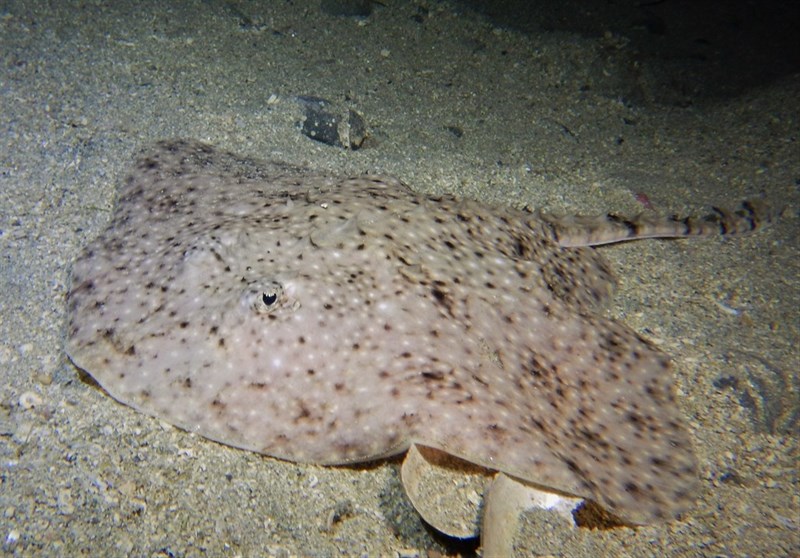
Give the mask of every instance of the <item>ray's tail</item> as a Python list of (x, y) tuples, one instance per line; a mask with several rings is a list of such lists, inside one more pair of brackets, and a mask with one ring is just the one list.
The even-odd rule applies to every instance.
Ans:
[(559, 245), (566, 247), (591, 246), (648, 238), (672, 238), (746, 234), (773, 222), (782, 212), (772, 208), (762, 200), (744, 200), (736, 210), (732, 211), (713, 206), (713, 212), (701, 217), (660, 216), (642, 213), (631, 218), (610, 213), (603, 216), (559, 216), (541, 213), (537, 217), (548, 223)]

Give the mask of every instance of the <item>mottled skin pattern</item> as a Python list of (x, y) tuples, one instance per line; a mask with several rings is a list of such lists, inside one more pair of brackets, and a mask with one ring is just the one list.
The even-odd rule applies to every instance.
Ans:
[(690, 441), (676, 408), (668, 359), (630, 329), (603, 316), (599, 310), (613, 284), (608, 266), (593, 249), (560, 247), (556, 220), (513, 209), (488, 207), (469, 201), (417, 195), (396, 180), (384, 177), (334, 178), (315, 176), (291, 168), (245, 160), (194, 141), (162, 142), (141, 159), (121, 190), (112, 222), (75, 263), (69, 302), (68, 353), (75, 364), (90, 373), (115, 399), (216, 441), (294, 461), (333, 464), (359, 462), (400, 452), (417, 442), (546, 487), (591, 498), (628, 521), (643, 523), (672, 517), (690, 505), (697, 471)]

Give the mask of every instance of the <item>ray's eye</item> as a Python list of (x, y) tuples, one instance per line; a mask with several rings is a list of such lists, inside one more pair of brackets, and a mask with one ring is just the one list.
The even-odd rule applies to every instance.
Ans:
[(282, 308), (286, 308), (286, 300), (282, 284), (276, 281), (268, 279), (258, 279), (247, 283), (240, 296), (241, 304), (250, 311), (259, 314), (270, 314)]

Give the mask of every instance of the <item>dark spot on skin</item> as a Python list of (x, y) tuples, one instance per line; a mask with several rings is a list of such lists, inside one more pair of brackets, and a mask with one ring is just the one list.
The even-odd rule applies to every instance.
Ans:
[(152, 170), (156, 169), (160, 166), (158, 161), (148, 157), (142, 160), (140, 166), (144, 170)]
[(637, 425), (637, 427), (641, 427), (642, 425), (642, 417), (632, 412), (630, 412), (626, 415), (626, 419), (632, 424)]
[(311, 416), (311, 413), (307, 406), (302, 402), (300, 402), (300, 411), (295, 420), (298, 420), (307, 418)]
[(657, 456), (654, 456), (650, 458), (650, 463), (655, 466), (660, 468), (665, 466), (667, 464), (666, 460), (663, 459)]
[(634, 495), (634, 497), (641, 496), (641, 492), (637, 485), (631, 482), (627, 482), (624, 486), (625, 491), (630, 494)]

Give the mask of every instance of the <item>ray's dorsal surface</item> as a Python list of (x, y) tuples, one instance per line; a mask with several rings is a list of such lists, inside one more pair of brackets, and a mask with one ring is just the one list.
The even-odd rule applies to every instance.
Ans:
[(451, 198), (419, 196), (393, 178), (369, 176), (340, 179), (241, 158), (193, 140), (162, 141), (140, 160), (123, 186), (110, 225), (75, 262), (69, 302), (68, 355), (120, 402), (219, 442), (298, 462), (337, 464), (363, 461), (404, 451), (412, 443), (434, 447), (466, 460), (556, 490), (592, 498), (623, 519), (640, 524), (672, 517), (690, 505), (697, 473), (690, 441), (676, 407), (669, 360), (634, 332), (597, 312), (614, 285), (606, 262), (592, 249), (559, 246), (555, 223), (536, 214)]

